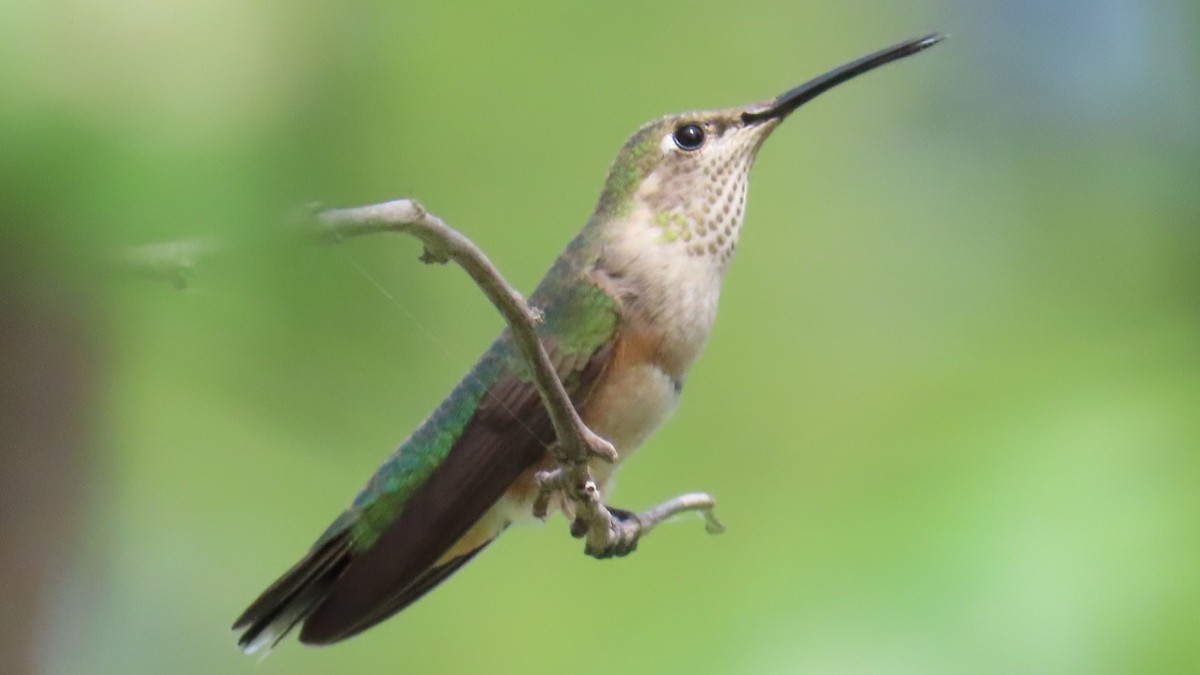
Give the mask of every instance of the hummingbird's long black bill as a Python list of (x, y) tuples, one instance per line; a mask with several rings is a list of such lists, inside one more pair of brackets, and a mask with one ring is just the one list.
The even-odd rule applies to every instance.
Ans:
[(749, 124), (766, 120), (785, 117), (800, 106), (824, 92), (859, 75), (891, 62), (917, 53), (943, 40), (946, 36), (941, 33), (935, 33), (922, 37), (905, 41), (863, 57), (804, 83), (780, 95), (761, 110), (743, 113), (741, 117), (744, 123)]

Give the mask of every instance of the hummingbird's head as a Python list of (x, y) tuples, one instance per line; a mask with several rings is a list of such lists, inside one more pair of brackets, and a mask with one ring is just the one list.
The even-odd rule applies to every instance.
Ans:
[(869, 55), (813, 79), (767, 101), (736, 108), (671, 115), (644, 125), (623, 145), (614, 162), (595, 213), (603, 221), (631, 222), (657, 230), (659, 240), (681, 246), (692, 256), (713, 256), (725, 264), (732, 254), (744, 214), (749, 171), (760, 147), (773, 130), (797, 108), (834, 86), (891, 61), (917, 53), (943, 39), (940, 33), (910, 40)]
[(747, 122), (741, 119), (743, 108), (715, 111), (700, 111), (668, 116), (645, 125), (623, 146), (611, 170), (597, 210), (610, 219), (630, 219), (658, 230), (662, 241), (684, 245), (690, 254), (730, 255), (744, 213), (749, 171), (759, 148), (783, 117)]

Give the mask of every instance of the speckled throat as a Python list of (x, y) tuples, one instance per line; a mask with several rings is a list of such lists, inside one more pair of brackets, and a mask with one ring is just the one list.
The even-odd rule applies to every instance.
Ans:
[(758, 127), (727, 129), (725, 141), (707, 152), (697, 153), (670, 164), (656, 192), (643, 196), (654, 215), (652, 224), (661, 231), (661, 242), (682, 248), (690, 257), (712, 257), (724, 268), (734, 254), (745, 213), (749, 172), (758, 151), (770, 128)]

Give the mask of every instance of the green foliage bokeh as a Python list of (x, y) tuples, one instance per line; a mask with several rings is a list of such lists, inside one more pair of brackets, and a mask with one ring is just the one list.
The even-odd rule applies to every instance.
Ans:
[[(82, 539), (46, 612), (42, 658), (48, 673), (612, 672), (741, 673), (1177, 672), (1199, 667), (1200, 541), (1200, 131), (1196, 8), (1183, 2), (1038, 3), (560, 3), (9, 2), (0, 21), (2, 237), (23, 242), (28, 275), (87, 288), (100, 361)], [(644, 121), (665, 113), (758, 101), (865, 52), (935, 29), (952, 34), (943, 46), (837, 89), (804, 108), (771, 138), (755, 166), (747, 221), (714, 333), (672, 421), (623, 469), (615, 503), (636, 509), (688, 490), (713, 492), (729, 532), (709, 538), (697, 519), (660, 529), (628, 560), (587, 560), (561, 520), (514, 530), (451, 581), (397, 618), (344, 645), (316, 651), (288, 643), (262, 665), (237, 653), (228, 624), (336, 515), (383, 457), (436, 405), (502, 325), (460, 270), (420, 266), (414, 241), (380, 237), (325, 249), (275, 242), (289, 215), (311, 201), (344, 206), (414, 196), (476, 241), (520, 288), (529, 290), (589, 213), (615, 149)], [(128, 245), (193, 237), (220, 242), (229, 251), (200, 267), (188, 291), (131, 280), (93, 284), (86, 264)]]

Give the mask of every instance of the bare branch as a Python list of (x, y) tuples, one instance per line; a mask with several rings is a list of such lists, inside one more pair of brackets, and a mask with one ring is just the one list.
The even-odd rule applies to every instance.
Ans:
[(532, 369), (536, 388), (549, 413), (558, 441), (558, 459), (565, 462), (584, 463), (593, 455), (611, 463), (617, 459), (615, 448), (590, 430), (580, 419), (535, 332), (535, 324), (541, 320), (540, 312), (530, 307), (522, 295), (513, 288), (479, 248), (467, 238), (430, 213), (415, 200), (396, 200), (369, 206), (321, 211), (317, 216), (325, 234), (337, 240), (380, 232), (400, 232), (412, 235), (421, 240), (425, 248), (422, 261), (428, 263), (444, 263), (452, 259), (465, 270), (504, 317), (523, 356)]
[[(595, 458), (612, 463), (618, 458), (615, 448), (583, 423), (535, 332), (542, 314), (505, 280), (497, 268), (474, 243), (413, 200), (402, 199), (367, 206), (316, 211), (317, 233), (324, 242), (335, 243), (354, 237), (382, 233), (404, 233), (418, 238), (424, 246), (422, 262), (443, 264), (452, 260), (465, 270), (503, 316), (525, 361), (530, 365), (535, 386), (553, 424), (557, 442), (551, 448), (557, 466), (537, 475), (538, 494), (534, 506), (534, 515), (545, 518), (552, 498), (561, 494), (564, 508), (573, 519), (571, 531), (575, 537), (586, 538), (585, 553), (598, 558), (624, 555), (635, 549), (639, 538), (670, 517), (686, 511), (702, 512), (709, 533), (719, 533), (724, 529), (712, 512), (716, 501), (706, 494), (688, 494), (673, 499), (638, 515), (606, 507), (590, 472), (589, 461)], [(149, 245), (132, 250), (123, 258), (126, 267), (146, 276), (169, 279), (182, 289), (200, 257), (214, 251), (214, 244), (195, 241)]]
[(637, 518), (641, 525), (643, 534), (676, 515), (687, 511), (699, 511), (705, 520), (706, 531), (711, 534), (719, 534), (725, 531), (725, 526), (714, 516), (715, 500), (709, 495), (705, 493), (690, 493), (675, 498), (638, 515)]
[(612, 463), (618, 457), (613, 446), (593, 432), (581, 421), (534, 330), (541, 313), (513, 288), (478, 247), (414, 200), (397, 200), (369, 206), (321, 211), (317, 215), (323, 237), (332, 241), (381, 232), (402, 232), (419, 238), (425, 247), (422, 261), (429, 263), (457, 262), (467, 272), (504, 317), (526, 361), (531, 365), (536, 386), (552, 421), (558, 441), (551, 449), (559, 466), (537, 476), (538, 491), (533, 514), (545, 518), (553, 494), (562, 494), (573, 512), (572, 535), (586, 538), (585, 552), (599, 558), (630, 553), (641, 537), (669, 517), (687, 511), (699, 511), (704, 515), (709, 533), (720, 533), (724, 528), (712, 513), (716, 501), (706, 494), (687, 494), (625, 519), (616, 518), (604, 504), (588, 467), (588, 459), (595, 456)]

